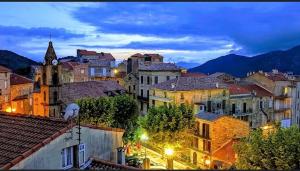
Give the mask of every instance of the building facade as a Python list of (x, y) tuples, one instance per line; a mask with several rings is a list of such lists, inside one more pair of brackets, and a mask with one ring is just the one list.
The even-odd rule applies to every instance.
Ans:
[(7, 111), (7, 112), (11, 111), (10, 100), (10, 76), (12, 72), (11, 70), (5, 67), (1, 66), (0, 67), (0, 111)]
[(62, 67), (62, 76), (61, 74), (62, 83), (78, 82), (82, 82), (87, 81), (89, 80), (88, 69), (88, 65), (87, 63), (73, 62), (67, 61), (69, 62), (63, 62), (61, 63)]

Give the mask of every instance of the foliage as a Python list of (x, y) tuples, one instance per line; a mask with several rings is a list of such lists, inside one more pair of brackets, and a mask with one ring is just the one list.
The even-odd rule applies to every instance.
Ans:
[(143, 129), (147, 131), (151, 142), (156, 144), (156, 146), (162, 148), (166, 145), (171, 145), (175, 147), (179, 147), (187, 145), (189, 139), (188, 130), (193, 127), (194, 121), (192, 108), (189, 106), (183, 104), (179, 106), (174, 105), (155, 107), (157, 108), (150, 108), (147, 115), (141, 119), (140, 124)]
[(138, 157), (136, 154), (131, 156), (126, 156), (125, 161), (126, 159), (125, 163), (126, 162), (128, 166), (137, 167), (137, 168), (141, 168), (142, 164), (142, 162)]
[(134, 133), (137, 127), (138, 114), (137, 109), (137, 105), (135, 101), (132, 97), (125, 95), (119, 95), (121, 96), (110, 97), (90, 98), (86, 98), (78, 100), (77, 103), (80, 106), (81, 122), (103, 126), (107, 126), (121, 128), (126, 129), (124, 134), (123, 139), (126, 143), (133, 140)]
[(273, 170), (278, 169), (282, 170), (293, 169), (299, 169), (300, 153), (300, 132), (299, 128), (293, 126), (289, 128), (279, 128), (275, 131), (267, 135), (260, 129), (251, 132), (249, 136), (243, 139), (238, 143), (233, 146), (238, 155), (238, 158), (236, 164), (236, 169), (262, 169), (267, 170), (271, 169)]

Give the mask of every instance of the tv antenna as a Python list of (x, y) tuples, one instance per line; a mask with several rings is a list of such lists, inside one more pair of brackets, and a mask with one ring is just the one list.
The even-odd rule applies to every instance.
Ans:
[(80, 124), (80, 120), (79, 111), (80, 107), (76, 104), (74, 103), (72, 103), (68, 105), (63, 116), (64, 118), (64, 120), (69, 121), (70, 119), (72, 124), (73, 118), (74, 118), (78, 116), (78, 132), (77, 132), (79, 136), (78, 135), (78, 139), (79, 145), (81, 140), (81, 136), (80, 129), (81, 131)]

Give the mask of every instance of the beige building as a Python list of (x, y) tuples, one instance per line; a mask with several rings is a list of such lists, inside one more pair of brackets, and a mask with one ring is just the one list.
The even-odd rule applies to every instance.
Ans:
[(10, 103), (10, 80), (11, 70), (5, 67), (1, 66), (0, 67), (0, 111), (11, 111), (11, 107), (9, 101)]
[(179, 104), (183, 103), (188, 104), (193, 106), (194, 113), (199, 113), (197, 112), (204, 111), (222, 114), (229, 112), (229, 93), (227, 84), (223, 83), (223, 81), (216, 78), (210, 77), (179, 77), (165, 82), (163, 82), (153, 86), (150, 91), (150, 95), (149, 99), (150, 103), (150, 106), (155, 106), (166, 105), (169, 103)]
[(289, 74), (282, 73), (277, 70), (273, 70), (272, 72), (267, 72), (265, 73), (261, 71), (254, 73), (248, 73), (246, 80), (254, 82), (259, 85), (266, 88), (268, 90), (274, 94), (274, 100), (273, 104), (274, 108), (274, 115), (272, 116), (272, 120), (274, 121), (281, 122), (282, 126), (287, 127), (291, 126), (292, 120), (291, 122), (292, 116), (296, 115), (295, 114), (294, 109), (296, 90), (295, 82), (293, 77), (288, 75)]
[(236, 138), (244, 137), (248, 135), (250, 131), (250, 129), (247, 122), (242, 121), (229, 116), (218, 114), (203, 112), (201, 112), (195, 115), (196, 121), (196, 126), (194, 131), (192, 135), (192, 141), (190, 151), (190, 160), (193, 165), (203, 168), (215, 168), (213, 169), (227, 168), (235, 162), (236, 158), (236, 154), (235, 154), (232, 146)]
[(99, 160), (96, 164), (100, 162), (105, 165), (105, 160), (109, 163), (118, 163), (123, 164), (120, 159), (125, 156), (119, 153), (118, 152), (118, 148), (123, 146), (122, 141), (124, 130), (116, 128), (99, 127), (87, 125), (82, 125), (81, 130), (80, 143), (78, 140), (78, 127), (72, 123), (59, 119), (54, 119), (43, 117), (28, 116), (13, 114), (0, 113), (0, 127), (5, 129), (1, 130), (0, 147), (0, 154), (1, 158), (0, 163), (0, 169), (6, 170), (10, 169), (14, 170), (19, 169), (50, 169), (64, 170), (78, 168), (84, 169), (92, 163), (95, 165), (95, 161), (91, 161), (95, 158)]
[(33, 114), (33, 96), (32, 98), (33, 92), (33, 80), (27, 78), (14, 73), (12, 74), (11, 75), (10, 82), (11, 86), (10, 86), (11, 106), (12, 112), (26, 114)]

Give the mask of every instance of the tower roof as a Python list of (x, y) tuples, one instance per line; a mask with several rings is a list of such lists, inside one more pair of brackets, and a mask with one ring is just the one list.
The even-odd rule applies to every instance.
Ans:
[(46, 65), (50, 65), (52, 64), (52, 60), (56, 59), (57, 61), (57, 57), (55, 51), (53, 47), (52, 41), (49, 41), (49, 43), (46, 54), (45, 55), (45, 59), (44, 57), (45, 63)]

